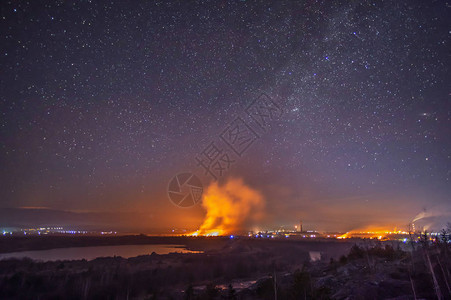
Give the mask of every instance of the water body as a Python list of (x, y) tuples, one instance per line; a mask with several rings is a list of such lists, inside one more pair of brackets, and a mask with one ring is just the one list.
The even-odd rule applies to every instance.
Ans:
[(176, 252), (179, 253), (199, 253), (202, 251), (192, 251), (188, 250), (182, 245), (172, 245), (152, 244), (150, 245), (126, 245), (106, 246), (84, 247), (59, 248), (55, 249), (30, 251), (25, 251), (0, 254), (0, 259), (15, 258), (22, 258), (27, 257), (34, 260), (45, 261), (70, 260), (79, 260), (83, 259), (90, 260), (100, 257), (108, 257), (119, 256), (126, 258), (135, 257), (141, 255), (148, 255), (154, 252), (158, 254), (167, 254)]

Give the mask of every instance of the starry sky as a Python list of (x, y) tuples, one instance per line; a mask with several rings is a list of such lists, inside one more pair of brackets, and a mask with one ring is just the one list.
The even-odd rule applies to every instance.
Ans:
[(201, 206), (181, 209), (169, 202), (166, 192), (169, 180), (178, 172), (194, 172), (206, 187), (211, 180), (196, 163), (195, 158), (212, 142), (219, 141), (221, 132), (238, 116), (246, 118), (246, 108), (262, 93), (268, 94), (283, 112), (255, 141), (218, 181), (235, 176), (264, 195), (268, 212), (263, 227), (292, 226), (302, 219), (307, 229), (346, 230), (375, 224), (405, 227), (419, 212), (451, 220), (451, 147), (450, 62), (451, 4), (442, 1), (197, 1), (0, 1), (0, 208), (37, 208), (86, 214), (85, 225), (102, 214), (109, 215), (104, 224), (127, 228), (194, 228), (200, 224), (205, 213)]

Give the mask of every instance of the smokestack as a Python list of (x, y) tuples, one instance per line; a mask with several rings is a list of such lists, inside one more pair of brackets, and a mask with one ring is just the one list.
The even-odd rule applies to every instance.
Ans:
[(302, 224), (302, 220), (300, 220), (299, 227), (299, 232), (303, 232)]

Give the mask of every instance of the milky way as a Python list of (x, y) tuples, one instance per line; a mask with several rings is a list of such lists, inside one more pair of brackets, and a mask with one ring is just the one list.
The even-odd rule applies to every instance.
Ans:
[(302, 1), (231, 1), (159, 2), (87, 1), (71, 2), (1, 1), (0, 48), (1, 89), (0, 98), (0, 153), (1, 207), (35, 206), (72, 210), (147, 210), (155, 222), (170, 226), (159, 219), (158, 212), (178, 214), (165, 195), (167, 183), (177, 172), (188, 171), (203, 175), (203, 170), (196, 165), (195, 157), (227, 127), (261, 92), (268, 93), (284, 112), (233, 165), (221, 180), (231, 176), (239, 177), (264, 194), (273, 216), (268, 224), (290, 224), (302, 218), (313, 227), (333, 228), (345, 220), (348, 228), (378, 219), (404, 224), (425, 208), (441, 207), (449, 214), (451, 141), (450, 102), (450, 7), (443, 1), (362, 1), (358, 2)]

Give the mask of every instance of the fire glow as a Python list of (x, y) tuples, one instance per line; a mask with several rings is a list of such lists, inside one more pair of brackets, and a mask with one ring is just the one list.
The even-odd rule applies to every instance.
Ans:
[(246, 223), (260, 220), (263, 216), (263, 210), (265, 205), (264, 199), (261, 193), (249, 187), (240, 179), (231, 178), (225, 184), (220, 186), (218, 183), (214, 182), (207, 188), (201, 205), (206, 209), (206, 215), (203, 223), (196, 232), (189, 234), (193, 236), (219, 236), (228, 235), (245, 230)]
[(368, 227), (368, 228), (357, 230), (353, 230), (342, 235), (337, 237), (337, 239), (343, 239), (355, 237), (375, 239), (383, 240), (388, 239), (389, 236), (396, 235), (405, 235), (409, 234), (409, 233), (405, 231), (397, 230), (396, 228), (392, 229), (381, 228), (373, 227)]

